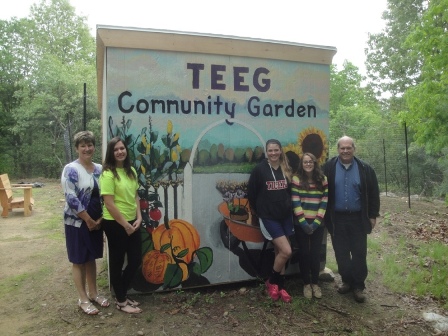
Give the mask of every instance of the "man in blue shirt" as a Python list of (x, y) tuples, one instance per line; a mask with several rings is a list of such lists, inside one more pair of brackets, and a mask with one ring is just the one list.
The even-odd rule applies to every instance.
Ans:
[(361, 303), (365, 301), (365, 280), (368, 274), (367, 263), (367, 236), (375, 226), (380, 207), (379, 188), (377, 178), (373, 169), (366, 163), (354, 156), (355, 146), (353, 139), (348, 136), (344, 136), (338, 140), (338, 156), (331, 159), (324, 165), (324, 172), (328, 180), (328, 203), (325, 218), (325, 223), (331, 236), (339, 272), (342, 279), (342, 284), (338, 289), (339, 293), (344, 294), (353, 290), (355, 300)]

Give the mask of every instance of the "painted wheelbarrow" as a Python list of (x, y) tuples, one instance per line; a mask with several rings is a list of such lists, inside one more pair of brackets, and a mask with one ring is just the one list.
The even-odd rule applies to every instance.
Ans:
[[(221, 238), (225, 247), (232, 251), (238, 247), (241, 242), (245, 253), (256, 272), (260, 274), (262, 264), (266, 249), (269, 241), (264, 238), (258, 223), (258, 219), (253, 217), (250, 211), (250, 207), (247, 199), (241, 198), (243, 199), (233, 199), (233, 204), (244, 210), (237, 214), (231, 214), (227, 203), (223, 202), (219, 204), (218, 209), (221, 214), (224, 218), (220, 226), (220, 230)], [(253, 256), (247, 246), (246, 242), (260, 243), (263, 242), (263, 246), (260, 253), (258, 262), (255, 261)]]

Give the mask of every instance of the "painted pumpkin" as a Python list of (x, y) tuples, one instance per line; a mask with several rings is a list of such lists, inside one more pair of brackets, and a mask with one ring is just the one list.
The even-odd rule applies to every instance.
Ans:
[(142, 265), (142, 272), (144, 277), (149, 283), (156, 284), (164, 284), (164, 277), (168, 264), (175, 263), (170, 254), (156, 250), (152, 250), (144, 255)]
[[(200, 237), (195, 227), (191, 224), (181, 219), (173, 219), (164, 225), (160, 225), (153, 231), (152, 236), (155, 250), (160, 250), (163, 245), (170, 244), (173, 251), (172, 254), (177, 256), (182, 250), (188, 249), (188, 253), (186, 255), (179, 258), (189, 265), (193, 257), (193, 253), (200, 247)], [(171, 254), (171, 249), (167, 249), (166, 252)]]

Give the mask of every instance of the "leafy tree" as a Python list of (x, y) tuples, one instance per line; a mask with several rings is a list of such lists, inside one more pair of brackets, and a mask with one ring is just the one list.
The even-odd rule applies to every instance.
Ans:
[[(387, 102), (391, 116), (398, 116), (400, 123), (408, 126), (410, 141), (409, 157), (416, 160), (410, 165), (412, 183), (411, 187), (424, 193), (431, 192), (437, 184), (442, 184), (438, 191), (442, 195), (447, 192), (448, 173), (443, 154), (448, 146), (448, 119), (446, 111), (448, 107), (448, 83), (446, 71), (448, 63), (448, 37), (447, 0), (388, 0), (388, 10), (384, 12), (383, 17), (386, 21), (386, 27), (381, 33), (369, 35), (366, 64), (369, 77), (379, 94), (386, 93), (391, 95)], [(445, 172), (443, 182), (441, 183), (441, 172)], [(428, 171), (434, 172), (428, 175)]]
[[(353, 137), (356, 141), (356, 155), (370, 163), (377, 173), (378, 179), (384, 191), (387, 183), (388, 191), (405, 192), (408, 186), (407, 175), (404, 129), (401, 122), (396, 113), (388, 113), (382, 109), (380, 102), (376, 99), (370, 86), (362, 86), (362, 77), (356, 67), (347, 61), (340, 72), (333, 66), (331, 70), (330, 103), (330, 130), (331, 156), (337, 155), (336, 142), (339, 137), (345, 134)], [(429, 157), (421, 147), (415, 144), (410, 152), (410, 157), (412, 162), (411, 169), (412, 178), (410, 187), (413, 193), (430, 194), (434, 189), (436, 182), (440, 182), (440, 171), (434, 163), (434, 158)]]
[(366, 67), (368, 76), (379, 93), (385, 92), (389, 92), (393, 97), (400, 96), (410, 87), (419, 82), (421, 60), (419, 59), (418, 55), (411, 53), (412, 47), (406, 43), (407, 37), (419, 23), (428, 2), (427, 0), (388, 0), (388, 8), (383, 14), (383, 18), (386, 22), (386, 26), (384, 30), (377, 34), (370, 34), (368, 40)]
[(21, 81), (27, 73), (26, 50), (26, 44), (23, 37), (26, 33), (27, 19), (18, 20), (14, 18), (10, 21), (0, 21), (0, 132), (2, 136), (0, 138), (0, 146), (3, 149), (0, 154), (0, 171), (8, 171), (8, 167), (13, 167), (17, 153), (14, 149), (21, 145), (20, 137), (15, 136), (12, 132), (12, 128), (15, 123), (12, 112), (14, 108), (20, 105), (20, 100), (14, 94), (21, 86)]
[(446, 148), (442, 150), (442, 154), (440, 158), (438, 163), (443, 175), (443, 182), (436, 187), (437, 195), (438, 196), (445, 196), (445, 201), (448, 205), (448, 148)]
[(75, 12), (75, 8), (71, 6), (69, 0), (43, 0), (38, 4), (32, 4), (30, 19), (32, 23), (30, 34), (34, 37), (34, 47), (37, 58), (45, 54), (50, 54), (58, 57), (63, 64), (74, 64), (79, 61), (93, 60), (95, 56), (95, 47), (94, 40), (90, 33), (85, 17), (77, 16)]
[(407, 90), (405, 96), (409, 110), (402, 114), (403, 119), (416, 131), (415, 138), (419, 144), (424, 144), (429, 151), (437, 153), (448, 146), (448, 76), (447, 72), (448, 66), (448, 0), (432, 0), (424, 14), (419, 25), (408, 36), (405, 45), (412, 49), (411, 54), (421, 60), (421, 71), (420, 82)]
[[(19, 175), (57, 177), (66, 160), (63, 158), (64, 148), (62, 139), (70, 124), (81, 125), (83, 106), (83, 84), (87, 82), (91, 99), (87, 100), (88, 119), (99, 119), (96, 106), (95, 65), (95, 44), (84, 18), (76, 16), (74, 9), (67, 0), (43, 1), (38, 4), (32, 4), (30, 17), (19, 21), (15, 20), (4, 28), (10, 28), (10, 35), (16, 37), (17, 47), (10, 46), (7, 50), (11, 60), (17, 61), (20, 66), (12, 71), (17, 77), (10, 93), (16, 103), (8, 111), (10, 122), (7, 128), (11, 138), (18, 145), (13, 152), (14, 172)], [(77, 131), (81, 130), (80, 126), (71, 126), (72, 135)], [(100, 123), (90, 123), (98, 127)]]
[[(52, 170), (46, 165), (45, 170), (53, 176), (60, 174), (60, 169), (65, 163), (62, 137), (70, 122), (81, 126), (83, 102), (83, 81), (94, 82), (94, 73), (91, 65), (79, 62), (72, 65), (61, 63), (60, 59), (50, 54), (46, 54), (41, 59), (33, 76), (33, 81), (36, 85), (29, 83), (21, 90), (16, 93), (23, 103), (15, 111), (16, 125), (12, 128), (15, 134), (23, 134), (39, 132), (44, 133), (44, 138), (34, 136), (32, 143), (28, 143), (29, 147), (42, 149), (33, 153), (33, 161), (44, 162), (49, 160), (55, 163), (51, 164)], [(51, 143), (51, 149), (40, 146), (36, 141)], [(32, 168), (23, 167), (26, 171)], [(74, 128), (72, 133), (79, 130)], [(26, 160), (31, 164), (30, 160)]]
[(330, 88), (330, 144), (335, 146), (338, 138), (345, 134), (357, 139), (365, 138), (367, 132), (372, 129), (372, 125), (378, 125), (381, 121), (380, 106), (369, 87), (362, 87), (362, 81), (363, 79), (359, 72), (359, 69), (350, 62), (344, 62), (343, 69), (339, 72), (333, 65), (331, 69)]

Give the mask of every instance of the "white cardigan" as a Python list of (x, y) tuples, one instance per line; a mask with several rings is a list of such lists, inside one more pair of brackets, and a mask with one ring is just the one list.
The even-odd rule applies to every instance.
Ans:
[(89, 204), (95, 180), (99, 189), (98, 179), (102, 171), (102, 165), (94, 163), (94, 169), (93, 173), (89, 173), (79, 162), (79, 160), (75, 160), (64, 167), (61, 178), (61, 183), (64, 193), (66, 202), (64, 208), (64, 223), (67, 225), (71, 225), (79, 228), (82, 223), (82, 219), (77, 214), (87, 209)]

